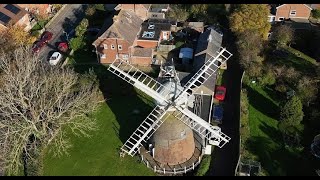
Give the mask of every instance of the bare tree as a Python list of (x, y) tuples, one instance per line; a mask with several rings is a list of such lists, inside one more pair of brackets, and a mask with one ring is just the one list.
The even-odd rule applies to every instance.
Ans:
[(0, 59), (0, 69), (2, 82), (0, 86), (0, 152), (5, 163), (5, 170), (8, 175), (17, 174), (24, 163), (23, 158), (34, 159), (34, 154), (44, 148), (51, 144), (55, 155), (60, 155), (67, 152), (71, 145), (65, 133), (62, 129), (70, 129), (74, 134), (79, 135), (89, 136), (89, 131), (97, 129), (95, 119), (90, 115), (98, 108), (99, 101), (103, 100), (101, 93), (99, 91), (96, 78), (92, 72), (82, 75), (76, 73), (70, 68), (62, 68), (45, 65), (38, 57), (30, 55), (30, 48), (20, 48), (9, 54), (2, 52)]

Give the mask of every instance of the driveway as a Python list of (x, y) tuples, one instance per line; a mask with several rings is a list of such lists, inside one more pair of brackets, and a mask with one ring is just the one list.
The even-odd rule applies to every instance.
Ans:
[(84, 11), (86, 5), (82, 4), (68, 4), (53, 21), (46, 29), (46, 30), (51, 32), (53, 33), (53, 37), (51, 41), (41, 50), (39, 54), (40, 58), (43, 58), (47, 63), (47, 60), (56, 49), (56, 43), (62, 41), (64, 36), (63, 31), (65, 30), (67, 31), (75, 28), (77, 24), (81, 21), (85, 14)]
[[(228, 61), (228, 70), (224, 73), (226, 80), (226, 86), (227, 90), (226, 97), (224, 104), (224, 115), (223, 122), (220, 126), (222, 131), (226, 134), (231, 138), (230, 142), (226, 144), (223, 148), (215, 147), (212, 156), (211, 166), (208, 175), (213, 176), (234, 176), (234, 170), (236, 166), (238, 160), (239, 152), (239, 127), (240, 119), (239, 115), (240, 97), (240, 89), (241, 71), (238, 62), (233, 55)], [(230, 33), (224, 33), (224, 40), (228, 51), (234, 54), (236, 52), (234, 47), (235, 39), (231, 37)]]

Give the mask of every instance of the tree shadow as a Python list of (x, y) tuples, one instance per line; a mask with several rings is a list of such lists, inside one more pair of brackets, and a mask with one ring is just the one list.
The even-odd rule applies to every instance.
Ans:
[(279, 117), (279, 109), (277, 105), (269, 99), (265, 97), (260, 93), (256, 90), (252, 89), (250, 86), (246, 86), (246, 88), (248, 92), (248, 98), (251, 105), (262, 113), (274, 119), (278, 119)]
[(264, 169), (272, 176), (277, 175), (315, 175), (314, 170), (316, 166), (315, 158), (311, 157), (311, 153), (307, 150), (301, 151), (293, 148), (285, 147), (282, 141), (282, 137), (280, 133), (276, 128), (269, 125), (263, 122), (259, 127), (268, 137), (258, 136), (254, 136), (248, 139), (246, 143), (246, 147), (248, 151), (257, 156), (259, 161)]

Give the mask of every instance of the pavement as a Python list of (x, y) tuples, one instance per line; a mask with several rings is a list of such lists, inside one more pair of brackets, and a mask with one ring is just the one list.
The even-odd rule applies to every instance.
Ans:
[(74, 29), (77, 25), (81, 21), (85, 14), (84, 11), (85, 5), (81, 4), (69, 4), (63, 9), (62, 9), (60, 13), (52, 22), (46, 29), (46, 31), (49, 31), (53, 33), (53, 36), (49, 43), (44, 47), (40, 50), (39, 54), (40, 58), (43, 58), (47, 63), (49, 58), (55, 50), (56, 52), (57, 50), (56, 46), (57, 42), (62, 42), (64, 36), (63, 31), (69, 29)]
[[(241, 71), (238, 62), (233, 55), (228, 61), (228, 70), (226, 70), (224, 74), (226, 79), (226, 87), (227, 89), (226, 98), (223, 105), (224, 109), (224, 113), (222, 123), (219, 127), (221, 127), (222, 132), (231, 137), (231, 139), (223, 148), (215, 147), (212, 155), (212, 159), (210, 169), (207, 175), (214, 176), (234, 176), (235, 170), (239, 155), (239, 138), (240, 108), (240, 93)], [(236, 53), (235, 46), (235, 39), (230, 35), (231, 34), (227, 32), (223, 34), (226, 42), (226, 47), (228, 51), (234, 54)]]

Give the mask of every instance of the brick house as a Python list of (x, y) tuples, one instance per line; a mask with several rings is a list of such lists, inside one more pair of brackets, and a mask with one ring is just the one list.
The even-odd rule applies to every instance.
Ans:
[(160, 42), (164, 40), (169, 40), (171, 35), (171, 22), (167, 20), (153, 19), (149, 19), (149, 20), (142, 23), (140, 32), (137, 38), (135, 46), (136, 45), (145, 48), (151, 48), (156, 49)]
[(38, 14), (46, 16), (51, 12), (51, 5), (49, 4), (16, 4), (23, 8), (30, 13)]
[(0, 30), (2, 30), (8, 27), (9, 24), (16, 26), (16, 25), (24, 27), (25, 32), (26, 31), (29, 31), (31, 28), (30, 20), (29, 17), (28, 12), (21, 7), (16, 4), (0, 4)]
[(151, 6), (151, 4), (120, 4), (118, 5), (113, 9), (118, 10), (124, 10), (134, 12), (137, 16), (143, 20), (149, 19), (148, 18), (148, 13)]
[(270, 13), (268, 17), (268, 21), (270, 22), (281, 21), (288, 19), (304, 19), (308, 20), (309, 19), (312, 8), (309, 5), (305, 4), (282, 4), (282, 5), (275, 6), (277, 5), (271, 5), (270, 8)]
[(117, 58), (119, 58), (130, 61), (129, 56), (132, 50), (134, 42), (139, 31), (141, 23), (143, 22), (135, 13), (131, 11), (121, 10), (118, 15), (114, 16), (113, 23), (98, 39), (93, 42), (93, 46), (95, 46), (99, 62), (108, 64), (113, 62)]

